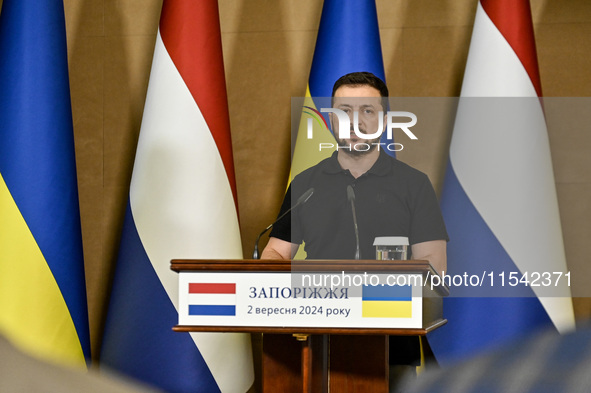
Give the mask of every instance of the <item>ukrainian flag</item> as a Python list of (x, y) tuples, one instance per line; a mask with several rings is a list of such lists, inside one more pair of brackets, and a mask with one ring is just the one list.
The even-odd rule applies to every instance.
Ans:
[[(365, 71), (370, 72), (385, 81), (385, 75), (383, 63), (376, 6), (374, 0), (352, 0), (345, 2), (334, 0), (325, 0), (323, 7), (311, 69), (295, 144), (293, 151), (289, 182), (298, 174), (332, 155), (334, 149), (319, 149), (319, 144), (334, 144), (335, 140), (328, 125), (328, 115), (319, 122), (319, 116), (324, 116), (319, 110), (330, 105), (330, 99), (334, 83), (342, 76), (349, 73)], [(308, 139), (307, 131), (308, 121), (316, 125), (313, 129), (313, 139)], [(295, 259), (306, 259), (303, 245), (296, 254)]]
[(410, 285), (402, 286), (372, 286), (364, 285), (362, 288), (362, 318), (412, 318), (412, 288)]
[[(323, 7), (304, 105), (314, 110), (303, 110), (302, 118), (298, 132), (292, 160), (291, 173), (291, 179), (304, 170), (314, 165), (332, 154), (332, 150), (326, 149), (318, 150), (318, 143), (334, 143), (334, 138), (327, 127), (321, 124), (314, 131), (314, 140), (307, 138), (306, 130), (308, 118), (313, 118), (314, 123), (318, 124), (313, 113), (319, 113), (320, 108), (327, 103), (314, 102), (319, 98), (331, 97), (334, 83), (343, 75), (353, 72), (368, 71), (385, 81), (385, 75), (382, 56), (376, 6), (374, 0), (350, 0), (345, 2), (334, 0), (325, 0)], [(328, 116), (324, 117), (328, 123)]]
[(73, 129), (69, 87), (64, 10), (62, 1), (42, 0), (3, 0), (0, 19), (0, 332), (20, 347), (40, 357), (64, 364), (85, 366), (85, 358), (90, 358), (90, 346), (74, 148)]

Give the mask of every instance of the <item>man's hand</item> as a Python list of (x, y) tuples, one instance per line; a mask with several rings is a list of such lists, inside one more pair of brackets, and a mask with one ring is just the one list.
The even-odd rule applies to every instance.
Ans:
[(261, 259), (281, 259), (285, 260), (292, 259), (295, 255), (300, 245), (288, 242), (274, 237), (270, 237), (268, 242), (261, 255)]
[(440, 275), (442, 271), (447, 271), (447, 261), (446, 250), (447, 242), (444, 240), (436, 240), (413, 244), (411, 247), (412, 255), (412, 259), (417, 260), (428, 260), (433, 267)]

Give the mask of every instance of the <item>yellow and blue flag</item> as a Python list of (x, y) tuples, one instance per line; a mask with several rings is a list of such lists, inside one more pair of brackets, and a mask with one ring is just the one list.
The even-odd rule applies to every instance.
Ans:
[(320, 125), (319, 130), (315, 133), (314, 140), (307, 139), (305, 129), (309, 116), (316, 124), (322, 105), (314, 100), (331, 96), (334, 83), (343, 75), (353, 72), (371, 72), (385, 82), (385, 76), (382, 55), (376, 6), (374, 0), (353, 0), (345, 2), (333, 0), (325, 0), (322, 11), (318, 34), (304, 104), (307, 108), (303, 110), (303, 114), (295, 144), (291, 169), (291, 178), (331, 155), (333, 150), (329, 149), (318, 150), (318, 143), (333, 143), (334, 139), (326, 123)]
[(362, 317), (367, 318), (412, 318), (412, 286), (408, 285), (400, 286), (378, 286), (364, 285), (362, 288)]
[[(320, 112), (321, 107), (328, 106), (325, 99), (331, 97), (333, 85), (341, 76), (354, 72), (371, 72), (385, 82), (385, 75), (382, 56), (376, 5), (374, 0), (353, 0), (345, 2), (334, 0), (325, 0), (324, 2), (310, 74), (293, 152), (288, 184), (298, 174), (332, 155), (334, 148), (318, 150), (319, 143), (326, 145), (334, 144), (335, 140), (328, 125), (328, 116)], [(307, 137), (306, 128), (309, 123), (317, 125), (313, 139)], [(305, 259), (304, 247), (300, 247), (294, 259)], [(393, 155), (396, 153), (386, 150), (388, 153)]]
[(89, 332), (73, 133), (68, 71), (64, 9), (62, 1), (40, 0), (3, 0), (0, 16), (0, 332), (21, 348), (42, 358), (64, 364), (85, 366), (90, 354)]

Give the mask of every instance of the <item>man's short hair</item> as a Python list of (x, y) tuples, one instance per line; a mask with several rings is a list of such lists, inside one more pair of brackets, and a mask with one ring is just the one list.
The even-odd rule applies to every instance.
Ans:
[(341, 86), (369, 86), (378, 90), (382, 98), (382, 105), (385, 112), (388, 107), (388, 100), (389, 92), (387, 86), (383, 80), (369, 72), (352, 72), (341, 77), (334, 83), (332, 92), (333, 102), (335, 93)]

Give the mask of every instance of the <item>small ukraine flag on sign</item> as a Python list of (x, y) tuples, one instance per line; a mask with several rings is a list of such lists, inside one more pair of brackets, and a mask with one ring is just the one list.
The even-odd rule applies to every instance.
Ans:
[(367, 318), (412, 318), (412, 286), (372, 286), (364, 285), (362, 289), (362, 317)]
[(236, 316), (236, 283), (190, 283), (188, 288), (189, 294), (189, 315), (212, 316)]

